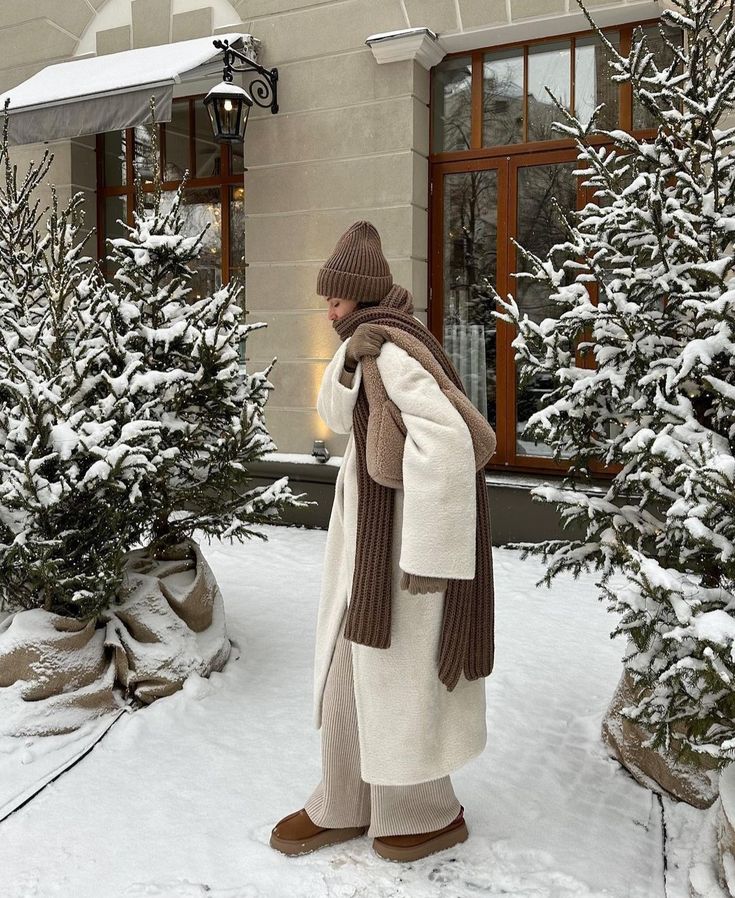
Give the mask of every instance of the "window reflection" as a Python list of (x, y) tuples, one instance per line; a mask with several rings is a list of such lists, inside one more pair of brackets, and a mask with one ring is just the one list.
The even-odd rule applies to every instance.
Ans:
[[(518, 244), (542, 259), (553, 246), (565, 240), (566, 236), (563, 224), (552, 203), (555, 199), (563, 211), (575, 209), (577, 189), (574, 175), (575, 163), (525, 166), (518, 170)], [(551, 448), (544, 444), (522, 436), (530, 415), (547, 405), (547, 397), (553, 386), (551, 375), (545, 373), (537, 374), (521, 391), (518, 371), (516, 370), (516, 451), (518, 455), (553, 456)], [(520, 311), (536, 323), (558, 314), (557, 307), (550, 301), (548, 287), (523, 277), (516, 280), (515, 297)], [(531, 267), (518, 251), (515, 272), (531, 271)], [(564, 257), (558, 257), (554, 261), (560, 266)]]
[(185, 101), (172, 103), (172, 118), (165, 126), (165, 181), (178, 181), (182, 180), (186, 171), (191, 175), (191, 171), (189, 131), (189, 102)]
[(134, 127), (134, 145), (133, 168), (135, 176), (140, 178), (144, 181), (153, 181), (155, 168), (154, 147), (154, 136), (153, 131), (154, 125), (146, 124)]
[[(128, 203), (126, 195), (110, 196), (105, 203), (104, 224), (104, 232), (106, 239), (113, 239), (128, 236), (125, 227), (127, 220)], [(112, 277), (116, 269), (112, 269), (108, 264), (106, 267), (106, 273), (108, 277)]]
[(221, 158), (220, 145), (214, 141), (211, 123), (207, 112), (201, 103), (195, 105), (195, 136), (196, 178), (207, 178), (221, 175)]
[(188, 236), (197, 235), (209, 224), (201, 245), (201, 253), (197, 262), (196, 271), (192, 281), (190, 299), (195, 300), (211, 294), (222, 287), (222, 213), (219, 187), (205, 190), (185, 190), (182, 196), (181, 215), (184, 233)]
[(245, 192), (243, 187), (230, 188), (230, 227), (229, 231), (230, 239), (230, 277), (239, 277), (244, 284), (245, 276), (245, 270), (247, 266), (245, 254)]
[(469, 149), (471, 141), (471, 57), (460, 57), (449, 61), (436, 70), (434, 80), (434, 92), (432, 108), (433, 116), (433, 146), (437, 152), (452, 151)]
[(221, 288), (226, 276), (245, 276), (243, 156), (241, 144), (232, 161), (230, 146), (222, 147), (214, 142), (208, 117), (199, 97), (173, 100), (171, 121), (159, 125), (146, 124), (133, 128), (131, 146), (126, 145), (126, 132), (112, 132), (100, 136), (98, 146), (101, 156), (98, 189), (101, 199), (100, 229), (102, 247), (107, 239), (122, 236), (124, 232), (116, 220), (127, 220), (128, 211), (134, 204), (134, 184), (126, 182), (124, 175), (129, 165), (144, 184), (143, 206), (150, 211), (154, 199), (152, 189), (155, 170), (154, 146), (158, 137), (159, 158), (163, 161), (162, 180), (165, 185), (161, 195), (162, 212), (169, 210), (187, 169), (190, 175), (183, 189), (180, 211), (185, 235), (196, 236), (208, 225), (202, 244), (202, 252), (192, 266), (195, 270), (190, 299), (208, 295)]
[(483, 146), (514, 144), (523, 140), (524, 114), (523, 50), (516, 50), (486, 54), (483, 66)]
[(104, 153), (105, 185), (113, 187), (126, 185), (126, 145), (127, 133), (123, 131), (105, 134)]
[(495, 320), (491, 314), (495, 304), (488, 285), (495, 285), (497, 273), (497, 214), (498, 210), (497, 173), (491, 170), (446, 175), (444, 179), (444, 347), (461, 376), (469, 397), (495, 428), (496, 424), (496, 345)]
[[(196, 262), (195, 274), (190, 284), (189, 301), (194, 301), (211, 294), (222, 286), (222, 262), (221, 258), (222, 244), (221, 212), (218, 188), (206, 190), (184, 190), (179, 212), (184, 236), (197, 236), (209, 225), (202, 239), (200, 255)], [(168, 190), (161, 193), (160, 214), (165, 215), (171, 210), (176, 195), (175, 191)], [(154, 198), (152, 193), (145, 193), (144, 198), (144, 208), (147, 215), (152, 215)]]
[[(584, 126), (588, 125), (594, 109), (603, 102), (606, 106), (598, 115), (597, 126), (610, 131), (618, 127), (619, 115), (619, 84), (611, 79), (612, 72), (608, 64), (611, 57), (610, 52), (597, 35), (577, 39), (575, 47), (575, 115)], [(619, 49), (619, 32), (607, 32), (606, 37), (615, 48)]]
[[(517, 409), (506, 406), (505, 395), (496, 396), (496, 319), (489, 320), (491, 302), (486, 287), (496, 283), (501, 296), (513, 293), (522, 313), (538, 322), (558, 314), (558, 307), (550, 302), (549, 291), (534, 281), (513, 278), (527, 267), (512, 243), (516, 241), (543, 260), (553, 246), (566, 240), (566, 232), (552, 202), (566, 212), (577, 208), (576, 162), (566, 161), (575, 155), (572, 140), (552, 126), (565, 118), (545, 89), (587, 126), (596, 107), (603, 105), (596, 122), (603, 131), (627, 127), (631, 86), (615, 82), (608, 62), (612, 54), (597, 34), (590, 33), (497, 49), (487, 49), (445, 59), (432, 73), (431, 153), (457, 152), (455, 159), (430, 158), (433, 186), (441, 181), (443, 205), (436, 246), (432, 246), (432, 256), (442, 268), (443, 341), (477, 407), (483, 409), (494, 426), (497, 416), (504, 436), (507, 425), (511, 439), (502, 439), (495, 463), (518, 463), (518, 468), (547, 468), (554, 452), (522, 434), (531, 415), (547, 405), (553, 382), (551, 376), (539, 375), (521, 390), (516, 374)], [(661, 71), (676, 54), (660, 35), (658, 24), (643, 28)], [(507, 384), (510, 398), (514, 370), (510, 331), (503, 323), (498, 327), (504, 341), (498, 349), (508, 368), (499, 372), (501, 385)], [(605, 31), (605, 36), (615, 49), (628, 44), (634, 26), (622, 25)], [(633, 99), (633, 129), (654, 128), (658, 125)], [(472, 71), (482, 79), (481, 102), (472, 105)], [(605, 205), (612, 200), (590, 188), (584, 191), (585, 200)], [(681, 31), (667, 27), (666, 37), (674, 46), (681, 45)], [(592, 365), (595, 360), (579, 351), (579, 364)], [(630, 180), (640, 171), (641, 163), (632, 159)], [(538, 142), (565, 140), (558, 150)], [(481, 147), (472, 147), (472, 132), (481, 134)], [(592, 339), (581, 332), (576, 343)], [(502, 261), (499, 273), (496, 266), (498, 252)]]
[(561, 119), (561, 114), (547, 93), (546, 87), (565, 108), (570, 109), (571, 85), (571, 51), (569, 41), (533, 45), (528, 50), (528, 141), (536, 141), (558, 139), (562, 136), (560, 132), (552, 130), (552, 123)]
[[(635, 30), (638, 32), (642, 31), (649, 50), (653, 52), (658, 69), (664, 71), (674, 60), (675, 54), (670, 44), (680, 47), (683, 39), (681, 30), (670, 26), (661, 24)], [(637, 130), (656, 129), (659, 124), (658, 120), (645, 108), (633, 96), (633, 128)]]

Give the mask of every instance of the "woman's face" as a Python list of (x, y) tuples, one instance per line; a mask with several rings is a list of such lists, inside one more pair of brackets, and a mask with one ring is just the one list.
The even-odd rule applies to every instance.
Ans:
[(358, 304), (356, 300), (333, 297), (327, 297), (328, 307), (328, 318), (330, 322), (341, 319), (355, 310)]

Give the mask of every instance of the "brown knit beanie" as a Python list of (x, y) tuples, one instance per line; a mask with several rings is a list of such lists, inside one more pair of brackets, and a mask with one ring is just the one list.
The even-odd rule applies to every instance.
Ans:
[(318, 273), (317, 282), (317, 294), (355, 300), (362, 303), (379, 303), (393, 285), (393, 278), (387, 261), (382, 252), (380, 236), (373, 224), (365, 220), (360, 220), (353, 223), (340, 238), (333, 252)]

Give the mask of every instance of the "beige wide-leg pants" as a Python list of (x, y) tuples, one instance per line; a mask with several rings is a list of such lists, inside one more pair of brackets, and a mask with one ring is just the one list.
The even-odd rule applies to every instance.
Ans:
[(361, 779), (357, 713), (355, 705), (351, 645), (344, 637), (341, 624), (323, 695), (321, 742), (322, 779), (306, 803), (305, 809), (312, 822), (321, 827), (337, 828), (369, 825), (368, 836), (374, 837), (425, 833), (445, 827), (458, 816), (461, 806), (454, 792), (449, 776), (413, 785), (393, 786), (366, 783)]

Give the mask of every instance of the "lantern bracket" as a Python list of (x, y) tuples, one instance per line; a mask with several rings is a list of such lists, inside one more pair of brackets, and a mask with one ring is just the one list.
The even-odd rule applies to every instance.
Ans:
[[(240, 51), (232, 47), (227, 39), (221, 40), (213, 40), (215, 48), (223, 50), (224, 56), (223, 82), (233, 83), (233, 72), (255, 72), (263, 77), (253, 79), (248, 89), (255, 103), (262, 108), (269, 108), (273, 114), (278, 112), (277, 92), (278, 68), (266, 69)], [(240, 60), (244, 65), (237, 65), (235, 60)]]

